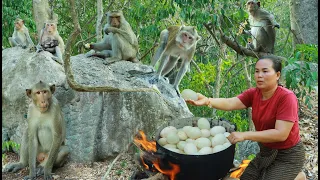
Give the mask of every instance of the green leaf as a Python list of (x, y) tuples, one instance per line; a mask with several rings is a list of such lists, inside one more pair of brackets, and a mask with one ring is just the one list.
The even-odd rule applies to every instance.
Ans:
[(301, 52), (299, 50), (297, 53), (296, 51), (295, 58), (296, 59), (300, 59), (301, 56)]

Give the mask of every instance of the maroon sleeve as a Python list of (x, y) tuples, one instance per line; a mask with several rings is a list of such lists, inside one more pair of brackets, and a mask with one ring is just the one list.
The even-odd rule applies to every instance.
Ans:
[(251, 107), (252, 105), (252, 104), (254, 93), (256, 90), (256, 88), (250, 88), (239, 95), (237, 96), (243, 104), (247, 107)]
[(279, 101), (277, 109), (276, 118), (278, 120), (286, 120), (291, 121), (293, 122), (298, 121), (298, 101), (294, 93), (288, 93), (280, 98)]

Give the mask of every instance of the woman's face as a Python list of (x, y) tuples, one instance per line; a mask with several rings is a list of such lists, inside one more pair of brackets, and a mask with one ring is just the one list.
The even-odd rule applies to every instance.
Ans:
[(257, 88), (264, 90), (268, 90), (273, 88), (276, 86), (277, 86), (280, 75), (280, 72), (275, 72), (275, 71), (272, 66), (273, 66), (273, 64), (272, 60), (268, 59), (261, 59), (256, 63), (255, 70), (255, 79)]

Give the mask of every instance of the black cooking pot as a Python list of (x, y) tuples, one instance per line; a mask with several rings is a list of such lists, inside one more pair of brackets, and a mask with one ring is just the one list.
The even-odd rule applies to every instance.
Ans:
[[(186, 155), (173, 152), (163, 147), (156, 141), (157, 152), (158, 152), (164, 155), (163, 159), (172, 163), (180, 165), (180, 172), (176, 176), (176, 180), (217, 180), (226, 176), (229, 170), (234, 167), (233, 163), (235, 151), (235, 145), (233, 144), (226, 149), (219, 152), (206, 155)], [(201, 117), (193, 117), (189, 118), (174, 120), (160, 127), (156, 135), (156, 140), (160, 139), (160, 133), (162, 129), (168, 126), (173, 126), (177, 128), (181, 128), (185, 126), (192, 126), (192, 123), (195, 123)], [(212, 119), (208, 119), (211, 123), (211, 127), (215, 126)]]

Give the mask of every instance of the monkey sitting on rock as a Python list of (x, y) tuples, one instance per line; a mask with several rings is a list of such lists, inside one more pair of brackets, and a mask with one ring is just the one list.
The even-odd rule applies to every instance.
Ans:
[(197, 42), (202, 38), (198, 34), (196, 29), (192, 26), (187, 26), (181, 25), (183, 26), (170, 26), (166, 29), (161, 32), (160, 37), (160, 44), (152, 61), (151, 64), (153, 67), (160, 59), (160, 64), (157, 71), (157, 78), (155, 79), (160, 79), (160, 76), (164, 76), (168, 74), (176, 65), (178, 60), (181, 59), (182, 61), (180, 69), (178, 73), (175, 78), (174, 84), (173, 85), (179, 96), (180, 95), (179, 86), (180, 82), (188, 69), (195, 52)]
[(30, 48), (34, 46), (34, 44), (31, 38), (30, 37), (28, 29), (24, 24), (24, 22), (22, 19), (18, 18), (17, 18), (14, 23), (15, 25), (14, 31), (11, 38), (10, 36), (9, 39), (9, 43), (11, 46), (12, 47), (18, 46), (24, 48), (22, 49)]
[(252, 30), (246, 31), (248, 30), (243, 30), (244, 34), (251, 35), (252, 37), (252, 43), (247, 43), (247, 48), (251, 49), (254, 51), (260, 52), (273, 53), (274, 52), (274, 48), (276, 35), (275, 27), (280, 28), (280, 25), (275, 21), (274, 16), (270, 13), (260, 8), (260, 3), (255, 0), (249, 0), (246, 4), (246, 9), (248, 10), (249, 14), (249, 21), (251, 29)]
[(43, 51), (47, 51), (53, 54), (54, 55), (53, 59), (58, 62), (58, 63), (63, 64), (63, 58), (64, 50), (65, 46), (63, 40), (59, 34), (58, 30), (57, 29), (57, 23), (52, 21), (48, 21), (43, 25), (45, 25), (43, 29), (40, 34), (39, 43), (37, 46), (37, 52)]
[(139, 62), (136, 56), (138, 51), (138, 40), (131, 27), (124, 17), (122, 11), (111, 11), (106, 14), (107, 18), (107, 24), (103, 27), (104, 36), (103, 41), (96, 43), (89, 43), (85, 45), (86, 48), (95, 50), (94, 54), (90, 52), (86, 54), (87, 57), (94, 56), (100, 57), (102, 58), (106, 58), (106, 64), (112, 63), (117, 61), (124, 60), (130, 61), (135, 63)]
[[(29, 165), (29, 175), (24, 178), (25, 180), (30, 179), (34, 179), (38, 176), (43, 175), (45, 180), (52, 179), (52, 167), (60, 167), (65, 163), (67, 155), (69, 154), (69, 149), (65, 144), (66, 133), (65, 122), (57, 99), (52, 95), (55, 91), (55, 85), (49, 85), (41, 81), (40, 81), (30, 89), (26, 89), (27, 96), (33, 100), (29, 106), (27, 118), (28, 120), (28, 126), (23, 133), (20, 150), (20, 161), (17, 163), (13, 163), (7, 164), (3, 170), (3, 172), (16, 172)], [(40, 164), (36, 167), (37, 162)]]

